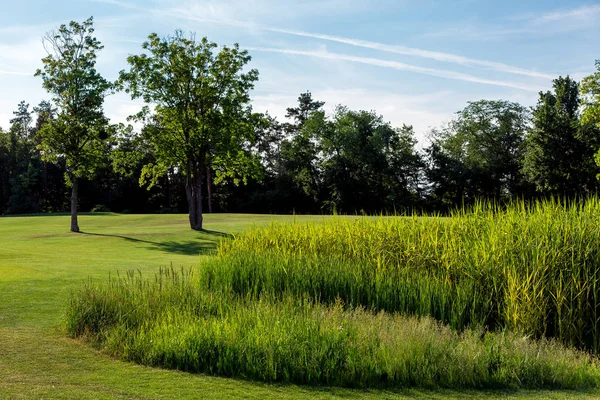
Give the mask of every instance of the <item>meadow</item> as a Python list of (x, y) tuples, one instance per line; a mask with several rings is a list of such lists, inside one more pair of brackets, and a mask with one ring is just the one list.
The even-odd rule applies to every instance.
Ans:
[[(254, 266), (236, 264), (235, 259), (245, 252), (244, 246), (270, 231), (319, 229), (329, 223), (336, 225), (368, 223), (356, 218), (286, 217), (236, 215), (209, 215), (206, 219), (208, 233), (189, 232), (185, 216), (169, 215), (143, 216), (106, 214), (81, 216), (82, 234), (67, 234), (68, 216), (0, 217), (0, 398), (240, 398), (339, 398), (589, 398), (598, 395), (592, 388), (597, 380), (594, 361), (582, 353), (567, 349), (554, 341), (532, 341), (519, 334), (485, 333), (479, 327), (459, 332), (425, 317), (396, 315), (374, 301), (328, 295), (329, 289), (311, 293), (310, 286), (291, 284), (302, 279), (286, 280), (284, 287), (276, 280), (277, 270), (271, 271), (273, 279), (261, 289), (232, 285), (239, 268), (248, 272), (260, 266), (261, 261), (278, 257), (272, 250), (278, 246), (283, 249), (288, 238), (278, 232), (275, 236), (280, 242), (268, 244), (268, 251), (257, 251)], [(325, 385), (266, 384), (243, 379), (220, 378), (210, 375), (216, 372), (177, 363), (179, 358), (174, 356), (166, 367), (207, 373), (194, 374), (142, 366), (118, 360), (129, 358), (121, 350), (127, 342), (131, 360), (156, 366), (171, 342), (163, 341), (163, 347), (145, 348), (141, 336), (154, 334), (163, 339), (176, 335), (187, 336), (189, 343), (209, 333), (218, 345), (218, 332), (226, 344), (228, 332), (244, 333), (244, 327), (255, 332), (261, 327), (250, 321), (261, 321), (263, 326), (272, 327), (276, 316), (285, 329), (272, 329), (271, 340), (285, 339), (289, 327), (308, 327), (322, 333), (322, 344), (335, 343), (335, 322), (342, 322), (355, 340), (385, 333), (385, 329), (399, 330), (432, 350), (450, 348), (455, 344), (466, 343), (473, 349), (486, 350), (482, 337), (497, 350), (503, 345), (520, 350), (534, 368), (528, 377), (547, 377), (542, 387), (578, 387), (586, 391), (502, 390), (343, 389), (344, 382), (315, 379)], [(139, 293), (139, 312), (149, 312), (158, 318), (146, 320), (146, 330), (130, 329), (131, 336), (117, 334), (124, 314), (115, 314), (118, 320), (100, 319), (102, 323), (110, 322), (95, 339), (91, 326), (69, 324), (76, 320), (69, 314), (87, 301), (86, 294), (105, 295), (103, 299), (127, 298), (132, 291)], [(180, 310), (171, 303), (158, 304), (140, 300), (150, 300), (158, 284), (173, 293), (172, 300), (181, 305)], [(174, 329), (178, 326), (192, 327), (200, 311), (197, 304), (204, 304), (204, 319), (212, 322), (213, 330)], [(294, 244), (288, 250), (291, 268), (299, 257), (328, 258), (316, 251), (307, 254)], [(525, 384), (490, 380), (490, 385), (460, 384), (466, 387), (536, 387), (537, 383)], [(403, 343), (389, 339), (373, 356), (383, 357), (386, 349), (397, 350)], [(468, 380), (469, 376), (454, 370), (447, 375), (448, 388), (458, 379)], [(331, 267), (349, 262), (343, 252), (331, 259)], [(352, 255), (352, 259), (376, 266), (377, 258)], [(165, 321), (169, 314), (158, 311), (171, 308), (172, 324), (159, 326), (150, 322)], [(196, 309), (186, 307), (185, 296), (197, 296)], [(240, 240), (231, 243), (223, 234), (240, 234)], [(366, 349), (356, 346), (345, 349), (362, 355)], [(307, 351), (306, 341), (296, 340), (297, 349)], [(67, 335), (84, 334), (88, 340), (72, 340)], [(219, 291), (224, 295), (209, 297), (204, 289)], [(448, 318), (447, 323), (458, 326), (465, 321)], [(250, 225), (256, 227), (250, 235), (241, 236)], [(463, 354), (455, 352), (454, 357), (464, 357), (471, 352), (466, 347)], [(269, 231), (262, 231), (256, 226), (268, 226), (277, 221)], [(412, 315), (429, 315), (431, 310), (427, 309)], [(384, 220), (370, 219), (376, 224), (385, 224)], [(89, 346), (91, 338), (100, 346)], [(362, 386), (373, 386), (368, 378)], [(222, 376), (240, 376), (233, 372)], [(436, 382), (422, 385), (436, 387)], [(380, 312), (370, 311), (379, 306)], [(214, 256), (220, 242), (219, 254)]]

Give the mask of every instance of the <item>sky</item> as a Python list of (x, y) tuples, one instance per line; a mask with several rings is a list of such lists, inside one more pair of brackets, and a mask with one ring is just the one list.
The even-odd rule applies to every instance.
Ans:
[[(395, 126), (412, 125), (421, 143), (425, 142), (430, 129), (446, 123), (470, 101), (504, 99), (534, 107), (540, 91), (551, 90), (553, 78), (568, 74), (578, 80), (594, 72), (594, 60), (600, 58), (600, 1), (518, 0), (493, 1), (487, 0), (369, 0), (220, 0), (29, 0), (4, 3), (0, 15), (0, 127), (7, 128), (18, 103), (23, 100), (33, 105), (52, 97), (41, 88), (41, 78), (33, 76), (46, 54), (42, 42), (44, 34), (71, 20), (82, 21), (93, 15), (96, 36), (105, 47), (99, 54), (97, 68), (107, 79), (115, 80), (120, 70), (127, 69), (127, 55), (142, 53), (141, 45), (151, 32), (167, 37), (177, 29), (203, 36), (220, 45), (238, 44), (253, 56), (249, 67), (259, 69), (260, 77), (252, 94), (254, 111), (267, 112), (283, 121), (287, 107), (294, 106), (300, 93), (310, 91), (315, 99), (326, 102), (325, 109), (330, 113), (338, 103), (356, 110), (374, 110)], [(113, 122), (125, 122), (127, 116), (139, 111), (142, 105), (121, 92), (106, 99), (105, 112)]]

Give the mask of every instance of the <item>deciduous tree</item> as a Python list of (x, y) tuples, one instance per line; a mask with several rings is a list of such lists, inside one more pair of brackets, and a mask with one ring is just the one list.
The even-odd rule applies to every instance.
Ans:
[[(134, 99), (141, 98), (154, 108), (154, 119), (157, 123), (149, 129), (144, 130), (147, 139), (154, 149), (156, 163), (145, 166), (141, 180), (151, 185), (171, 168), (175, 168), (185, 173), (190, 227), (195, 230), (201, 230), (203, 221), (203, 187), (207, 166), (215, 172), (215, 181), (231, 178), (238, 180), (259, 173), (260, 167), (257, 157), (250, 154), (249, 145), (255, 138), (254, 126), (258, 117), (251, 110), (249, 93), (258, 77), (258, 70), (243, 70), (251, 58), (247, 51), (241, 50), (237, 44), (232, 47), (224, 46), (216, 53), (217, 45), (204, 38), (197, 40), (193, 33), (188, 37), (178, 30), (173, 36), (162, 38), (153, 33), (142, 46), (146, 53), (128, 57), (129, 71), (121, 71), (119, 83)], [(145, 114), (150, 115), (147, 107)]]
[(48, 120), (41, 128), (38, 134), (42, 156), (46, 161), (55, 162), (63, 158), (67, 168), (65, 178), (72, 188), (71, 201), (71, 232), (79, 232), (77, 215), (79, 194), (79, 179), (92, 175), (105, 154), (107, 148), (104, 142), (108, 136), (108, 122), (104, 115), (103, 106), (105, 97), (110, 93), (112, 86), (95, 68), (97, 54), (104, 46), (94, 37), (93, 19), (89, 18), (82, 23), (72, 21), (67, 25), (62, 25), (55, 31), (50, 32), (42, 39), (48, 55), (42, 59), (43, 68), (36, 71), (36, 75), (42, 78), (44, 88), (53, 95), (52, 99), (58, 109), (56, 118)]
[(536, 185), (538, 191), (543, 193), (564, 196), (584, 195), (594, 190), (595, 182), (595, 170), (593, 158), (594, 151), (582, 137), (582, 133), (579, 115), (580, 99), (578, 84), (568, 76), (554, 79), (553, 91), (542, 92), (537, 105), (533, 111), (533, 127), (526, 137), (524, 142), (526, 147), (523, 170), (529, 180)]
[(429, 156), (430, 166), (427, 173), (432, 186), (432, 193), (437, 200), (446, 203), (457, 203), (477, 198), (500, 199), (521, 194), (524, 189), (521, 170), (522, 144), (524, 136), (529, 126), (530, 114), (526, 108), (517, 103), (500, 100), (482, 100), (468, 103), (467, 107), (457, 113), (456, 118), (444, 127), (433, 132), (432, 143), (426, 151)]

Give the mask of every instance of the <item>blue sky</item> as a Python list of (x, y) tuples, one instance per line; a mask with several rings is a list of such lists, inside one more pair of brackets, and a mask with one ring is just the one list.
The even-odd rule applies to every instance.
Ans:
[[(254, 109), (283, 118), (286, 108), (294, 104), (300, 92), (311, 90), (315, 98), (326, 102), (329, 111), (338, 103), (357, 109), (373, 109), (397, 126), (405, 123), (413, 126), (422, 141), (430, 128), (447, 121), (470, 100), (499, 99), (517, 101), (527, 106), (535, 105), (539, 91), (550, 89), (553, 77), (569, 74), (578, 80), (594, 71), (594, 59), (600, 59), (600, 1), (461, 0), (457, 1), (427, 0), (298, 0), (293, 2), (270, 0), (60, 0), (54, 1), (28, 0), (4, 4), (0, 16), (0, 126), (6, 128), (18, 101), (25, 100), (32, 105), (50, 97), (41, 87), (41, 79), (32, 76), (45, 54), (41, 39), (46, 32), (72, 20), (82, 21), (93, 14), (97, 36), (105, 46), (99, 57), (98, 68), (107, 78), (113, 79), (125, 68), (127, 54), (140, 53), (142, 41), (153, 31), (164, 37), (177, 29), (194, 32), (224, 46), (237, 42), (253, 56), (251, 67), (259, 69), (260, 79), (253, 94)], [(124, 93), (107, 98), (105, 112), (115, 122), (125, 121), (126, 116), (139, 110), (141, 103), (131, 101)]]

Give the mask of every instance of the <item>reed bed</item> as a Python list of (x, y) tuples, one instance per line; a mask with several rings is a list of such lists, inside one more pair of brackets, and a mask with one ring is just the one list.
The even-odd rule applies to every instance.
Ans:
[(203, 278), (210, 289), (223, 292), (232, 291), (238, 295), (258, 297), (262, 294), (277, 296), (307, 296), (328, 304), (340, 298), (348, 305), (422, 316), (431, 316), (460, 330), (470, 326), (483, 326), (491, 330), (504, 328), (533, 336), (558, 338), (565, 343), (596, 353), (600, 352), (600, 200), (590, 199), (584, 202), (566, 203), (552, 200), (533, 204), (515, 203), (503, 208), (481, 203), (471, 209), (458, 211), (450, 217), (341, 217), (317, 223), (274, 224), (268, 228), (256, 228), (234, 240), (221, 243), (218, 258), (203, 265)]
[(487, 332), (482, 329), (466, 329), (460, 333), (428, 317), (420, 318), (347, 307), (339, 300), (327, 306), (301, 296), (274, 299), (265, 294), (258, 299), (208, 291), (200, 277), (194, 277), (192, 271), (163, 269), (152, 279), (144, 279), (137, 272), (110, 279), (106, 286), (89, 282), (71, 296), (66, 318), (68, 332), (74, 337), (86, 337), (114, 356), (147, 365), (269, 382), (285, 382), (360, 387), (402, 388), (406, 387), (487, 388), (596, 388), (600, 380), (596, 359), (585, 353), (568, 349), (557, 342), (543, 339), (538, 341), (510, 332)]

